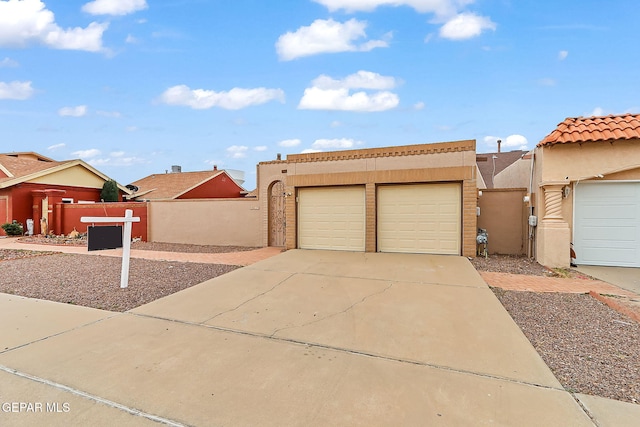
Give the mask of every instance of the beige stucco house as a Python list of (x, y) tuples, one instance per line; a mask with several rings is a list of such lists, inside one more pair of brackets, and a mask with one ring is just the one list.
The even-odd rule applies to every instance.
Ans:
[(264, 241), (266, 245), (308, 249), (323, 249), (374, 252), (401, 252), (447, 254), (474, 256), (476, 246), (477, 166), (474, 140), (464, 141), (290, 155), (286, 159), (259, 163), (258, 168), (258, 196), (263, 214)]
[(529, 206), (536, 225), (532, 227), (536, 259), (542, 264), (551, 267), (568, 267), (571, 261), (570, 249), (573, 244), (576, 264), (640, 267), (640, 115), (625, 114), (600, 117), (586, 117), (568, 118), (538, 144), (534, 151), (499, 174), (495, 180), (496, 188), (525, 187), (530, 189)]

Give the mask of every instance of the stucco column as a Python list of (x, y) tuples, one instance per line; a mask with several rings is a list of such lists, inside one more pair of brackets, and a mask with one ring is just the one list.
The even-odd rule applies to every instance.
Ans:
[(543, 186), (545, 206), (545, 214), (543, 220), (548, 221), (563, 221), (561, 209), (562, 205), (562, 191), (563, 185), (556, 185), (547, 185)]
[(42, 201), (46, 196), (44, 192), (39, 190), (31, 191), (32, 199), (32, 218), (34, 222), (34, 234), (41, 234), (40, 222), (42, 217), (41, 215)]
[(540, 264), (552, 268), (561, 267), (565, 268), (570, 266), (570, 233), (569, 224), (563, 219), (562, 212), (563, 195), (562, 190), (564, 183), (549, 183), (542, 185), (541, 189), (544, 193), (545, 215), (538, 225), (537, 236), (537, 259)]

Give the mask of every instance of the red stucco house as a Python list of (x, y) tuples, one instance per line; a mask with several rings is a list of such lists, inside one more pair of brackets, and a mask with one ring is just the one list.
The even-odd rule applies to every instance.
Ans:
[(242, 198), (247, 192), (226, 171), (215, 168), (208, 171), (182, 172), (180, 167), (174, 167), (171, 173), (154, 174), (131, 183), (128, 187), (133, 189), (134, 193), (126, 198), (138, 201), (165, 200), (202, 199), (211, 198)]
[[(16, 220), (26, 226), (27, 219), (34, 220), (34, 233), (59, 232), (62, 228), (61, 203), (92, 203), (100, 201), (100, 194), (105, 181), (110, 178), (81, 160), (57, 161), (34, 152), (13, 152), (11, 153), (0, 153), (0, 224)], [(130, 193), (125, 187), (119, 186), (121, 195)], [(4, 235), (4, 231), (0, 228), (0, 235)]]

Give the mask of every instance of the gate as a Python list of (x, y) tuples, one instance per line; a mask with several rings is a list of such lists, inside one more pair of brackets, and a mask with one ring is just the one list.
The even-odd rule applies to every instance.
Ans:
[(286, 230), (285, 201), (285, 184), (281, 181), (277, 181), (272, 184), (269, 194), (269, 246), (275, 246), (280, 247), (285, 246)]

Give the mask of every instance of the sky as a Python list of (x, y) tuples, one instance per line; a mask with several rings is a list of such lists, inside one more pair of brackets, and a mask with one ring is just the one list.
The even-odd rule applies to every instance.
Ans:
[(34, 151), (57, 160), (81, 159), (123, 185), (154, 173), (164, 173), (179, 164), (183, 172), (207, 170), (214, 167), (244, 171), (247, 191), (256, 187), (256, 164), (291, 154), (476, 139), (478, 153), (497, 151), (497, 140), (502, 139), (502, 150), (531, 149), (567, 117), (640, 113), (640, 52), (637, 48), (637, 25), (640, 13), (636, 0), (536, 0), (84, 0), (0, 0), (0, 152)]

